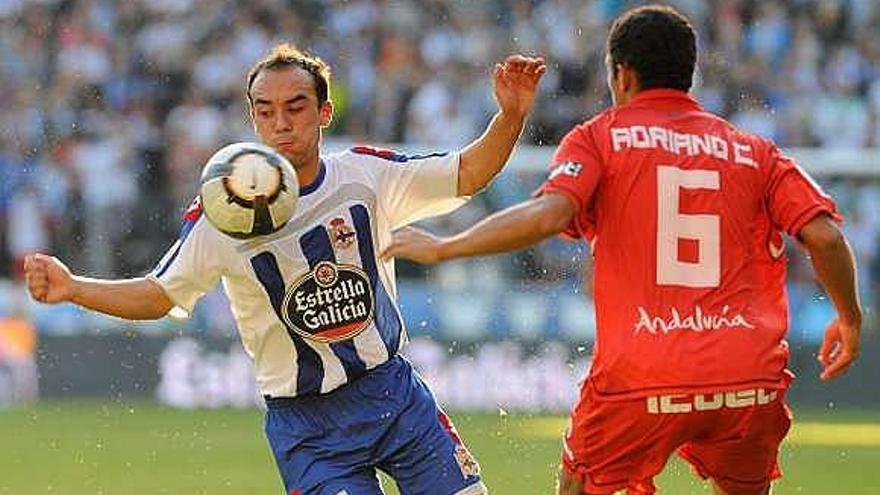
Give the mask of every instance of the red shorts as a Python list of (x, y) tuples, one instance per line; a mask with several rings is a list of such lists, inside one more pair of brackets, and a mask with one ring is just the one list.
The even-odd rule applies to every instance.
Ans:
[(578, 480), (588, 494), (609, 494), (625, 489), (631, 494), (651, 494), (655, 492), (652, 478), (661, 472), (672, 453), (676, 452), (693, 466), (700, 477), (713, 479), (726, 492), (758, 491), (782, 475), (777, 460), (779, 445), (790, 428), (792, 416), (784, 401), (784, 391), (758, 388), (715, 394), (679, 394), (658, 396), (622, 401), (599, 400), (589, 379), (582, 388), (580, 401), (574, 408), (564, 440), (562, 465), (568, 475)]

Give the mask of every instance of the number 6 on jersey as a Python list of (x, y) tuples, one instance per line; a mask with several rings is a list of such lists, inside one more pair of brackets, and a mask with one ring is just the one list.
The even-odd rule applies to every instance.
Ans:
[[(658, 166), (657, 171), (658, 195), (657, 259), (656, 281), (658, 285), (669, 285), (696, 288), (718, 287), (720, 283), (720, 216), (705, 214), (682, 214), (679, 210), (680, 189), (697, 189), (720, 190), (720, 175), (718, 171), (704, 170), (686, 170), (672, 166)], [(680, 239), (692, 239), (698, 242), (698, 257), (696, 262), (680, 261), (678, 255), (678, 244)]]

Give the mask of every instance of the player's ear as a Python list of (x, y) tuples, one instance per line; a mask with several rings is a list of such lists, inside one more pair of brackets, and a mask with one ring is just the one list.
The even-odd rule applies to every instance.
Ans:
[(320, 116), (320, 127), (325, 128), (329, 126), (332, 121), (334, 107), (330, 100), (326, 100), (321, 106), (319, 110)]
[(249, 118), (255, 133), (258, 135), (257, 130), (255, 110), (253, 101), (249, 89), (246, 95), (248, 116)]
[(253, 128), (254, 132), (257, 133), (257, 128), (255, 116), (255, 111), (253, 105), (252, 105), (249, 100), (248, 105), (248, 115)]
[(638, 78), (638, 75), (635, 69), (628, 65), (622, 64), (618, 66), (618, 73), (620, 88), (624, 93), (631, 94), (638, 92), (640, 85)]

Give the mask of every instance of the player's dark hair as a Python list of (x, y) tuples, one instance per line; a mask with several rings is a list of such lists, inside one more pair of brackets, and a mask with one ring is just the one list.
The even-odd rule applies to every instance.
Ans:
[(288, 43), (283, 43), (275, 46), (268, 55), (254, 64), (248, 72), (247, 79), (246, 95), (249, 103), (253, 106), (253, 98), (251, 94), (251, 89), (257, 76), (264, 70), (278, 70), (291, 67), (301, 68), (312, 76), (319, 106), (324, 104), (328, 100), (331, 72), (328, 64), (318, 57), (303, 51)]
[(607, 50), (610, 56), (612, 66), (610, 70), (616, 71), (618, 65), (625, 65), (634, 69), (638, 76), (640, 89), (669, 88), (687, 91), (691, 88), (696, 61), (696, 33), (688, 19), (671, 7), (658, 5), (649, 5), (627, 11), (614, 21), (607, 42)]

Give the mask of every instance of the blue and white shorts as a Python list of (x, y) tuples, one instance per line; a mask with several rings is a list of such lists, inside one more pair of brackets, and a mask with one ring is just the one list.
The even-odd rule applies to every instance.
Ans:
[(397, 356), (369, 372), (364, 376), (325, 395), (293, 398), (267, 398), (266, 433), (284, 482), (288, 495), (382, 495), (376, 469), (386, 473), (395, 480), (402, 495), (479, 495), (488, 493), (480, 478), (479, 465), (464, 445), (448, 417), (438, 406), (433, 396), (407, 360)]

